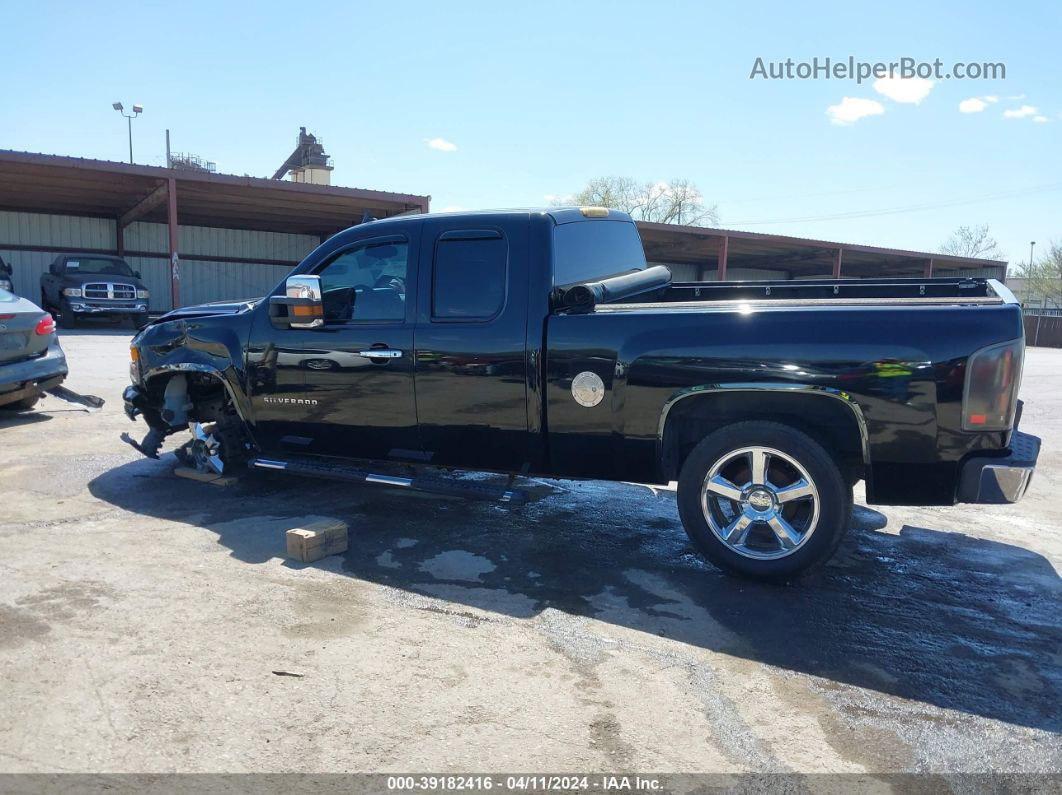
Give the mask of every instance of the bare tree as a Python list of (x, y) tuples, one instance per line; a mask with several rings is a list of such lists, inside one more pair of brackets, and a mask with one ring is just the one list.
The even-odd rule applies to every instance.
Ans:
[(638, 202), (641, 186), (632, 179), (624, 177), (597, 177), (590, 180), (582, 190), (570, 198), (558, 199), (554, 204), (574, 204), (582, 206), (600, 206), (623, 210), (628, 212)]
[(1003, 258), (996, 240), (990, 236), (988, 224), (973, 227), (961, 226), (939, 247), (940, 253), (964, 257), (991, 259), (998, 259)]
[(572, 197), (553, 202), (557, 204), (572, 204), (584, 206), (603, 206), (627, 212), (636, 220), (696, 226), (718, 223), (717, 205), (706, 205), (702, 194), (692, 181), (685, 179), (674, 179), (667, 182), (652, 182), (640, 183), (630, 177), (593, 177), (584, 188)]
[(1039, 301), (1040, 305), (1046, 308), (1062, 308), (1062, 244), (1053, 241), (1044, 256), (1036, 262), (1022, 266), (1018, 273), (1019, 277), (1026, 279), (1026, 290), (1028, 295), (1035, 296)]

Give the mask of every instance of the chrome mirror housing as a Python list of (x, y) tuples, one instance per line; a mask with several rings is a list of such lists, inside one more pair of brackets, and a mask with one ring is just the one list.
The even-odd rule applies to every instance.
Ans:
[[(315, 275), (295, 275), (287, 278), (285, 285), (285, 296), (274, 296), (270, 299), (272, 319), (275, 325), (298, 329), (307, 329), (318, 328), (324, 325), (324, 313), (320, 277)], [(286, 306), (286, 316), (281, 316), (280, 306)]]

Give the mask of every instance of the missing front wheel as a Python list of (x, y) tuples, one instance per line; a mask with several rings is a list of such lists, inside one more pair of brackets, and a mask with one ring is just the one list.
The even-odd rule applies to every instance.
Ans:
[(182, 464), (203, 473), (220, 475), (229, 474), (245, 465), (249, 457), (250, 448), (241, 424), (227, 419), (218, 422), (206, 424), (195, 422), (189, 424), (193, 438), (175, 451), (175, 455)]

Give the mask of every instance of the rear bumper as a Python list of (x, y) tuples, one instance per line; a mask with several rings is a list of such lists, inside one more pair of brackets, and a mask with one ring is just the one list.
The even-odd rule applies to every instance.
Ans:
[(18, 401), (41, 393), (61, 383), (68, 373), (67, 361), (58, 341), (53, 341), (44, 356), (12, 364), (0, 364), (0, 405)]
[(1022, 498), (1030, 485), (1035, 468), (1041, 444), (1040, 438), (1015, 430), (1012, 435), (1011, 445), (1005, 456), (997, 457), (978, 456), (968, 459), (961, 467), (956, 501), (963, 503), (999, 504), (1015, 503)]

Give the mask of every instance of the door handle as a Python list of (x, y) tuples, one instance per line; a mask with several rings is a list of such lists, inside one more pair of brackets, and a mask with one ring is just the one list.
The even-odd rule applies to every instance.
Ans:
[(357, 352), (357, 355), (368, 358), (394, 359), (402, 357), (403, 353), (401, 350), (387, 349), (371, 349)]

